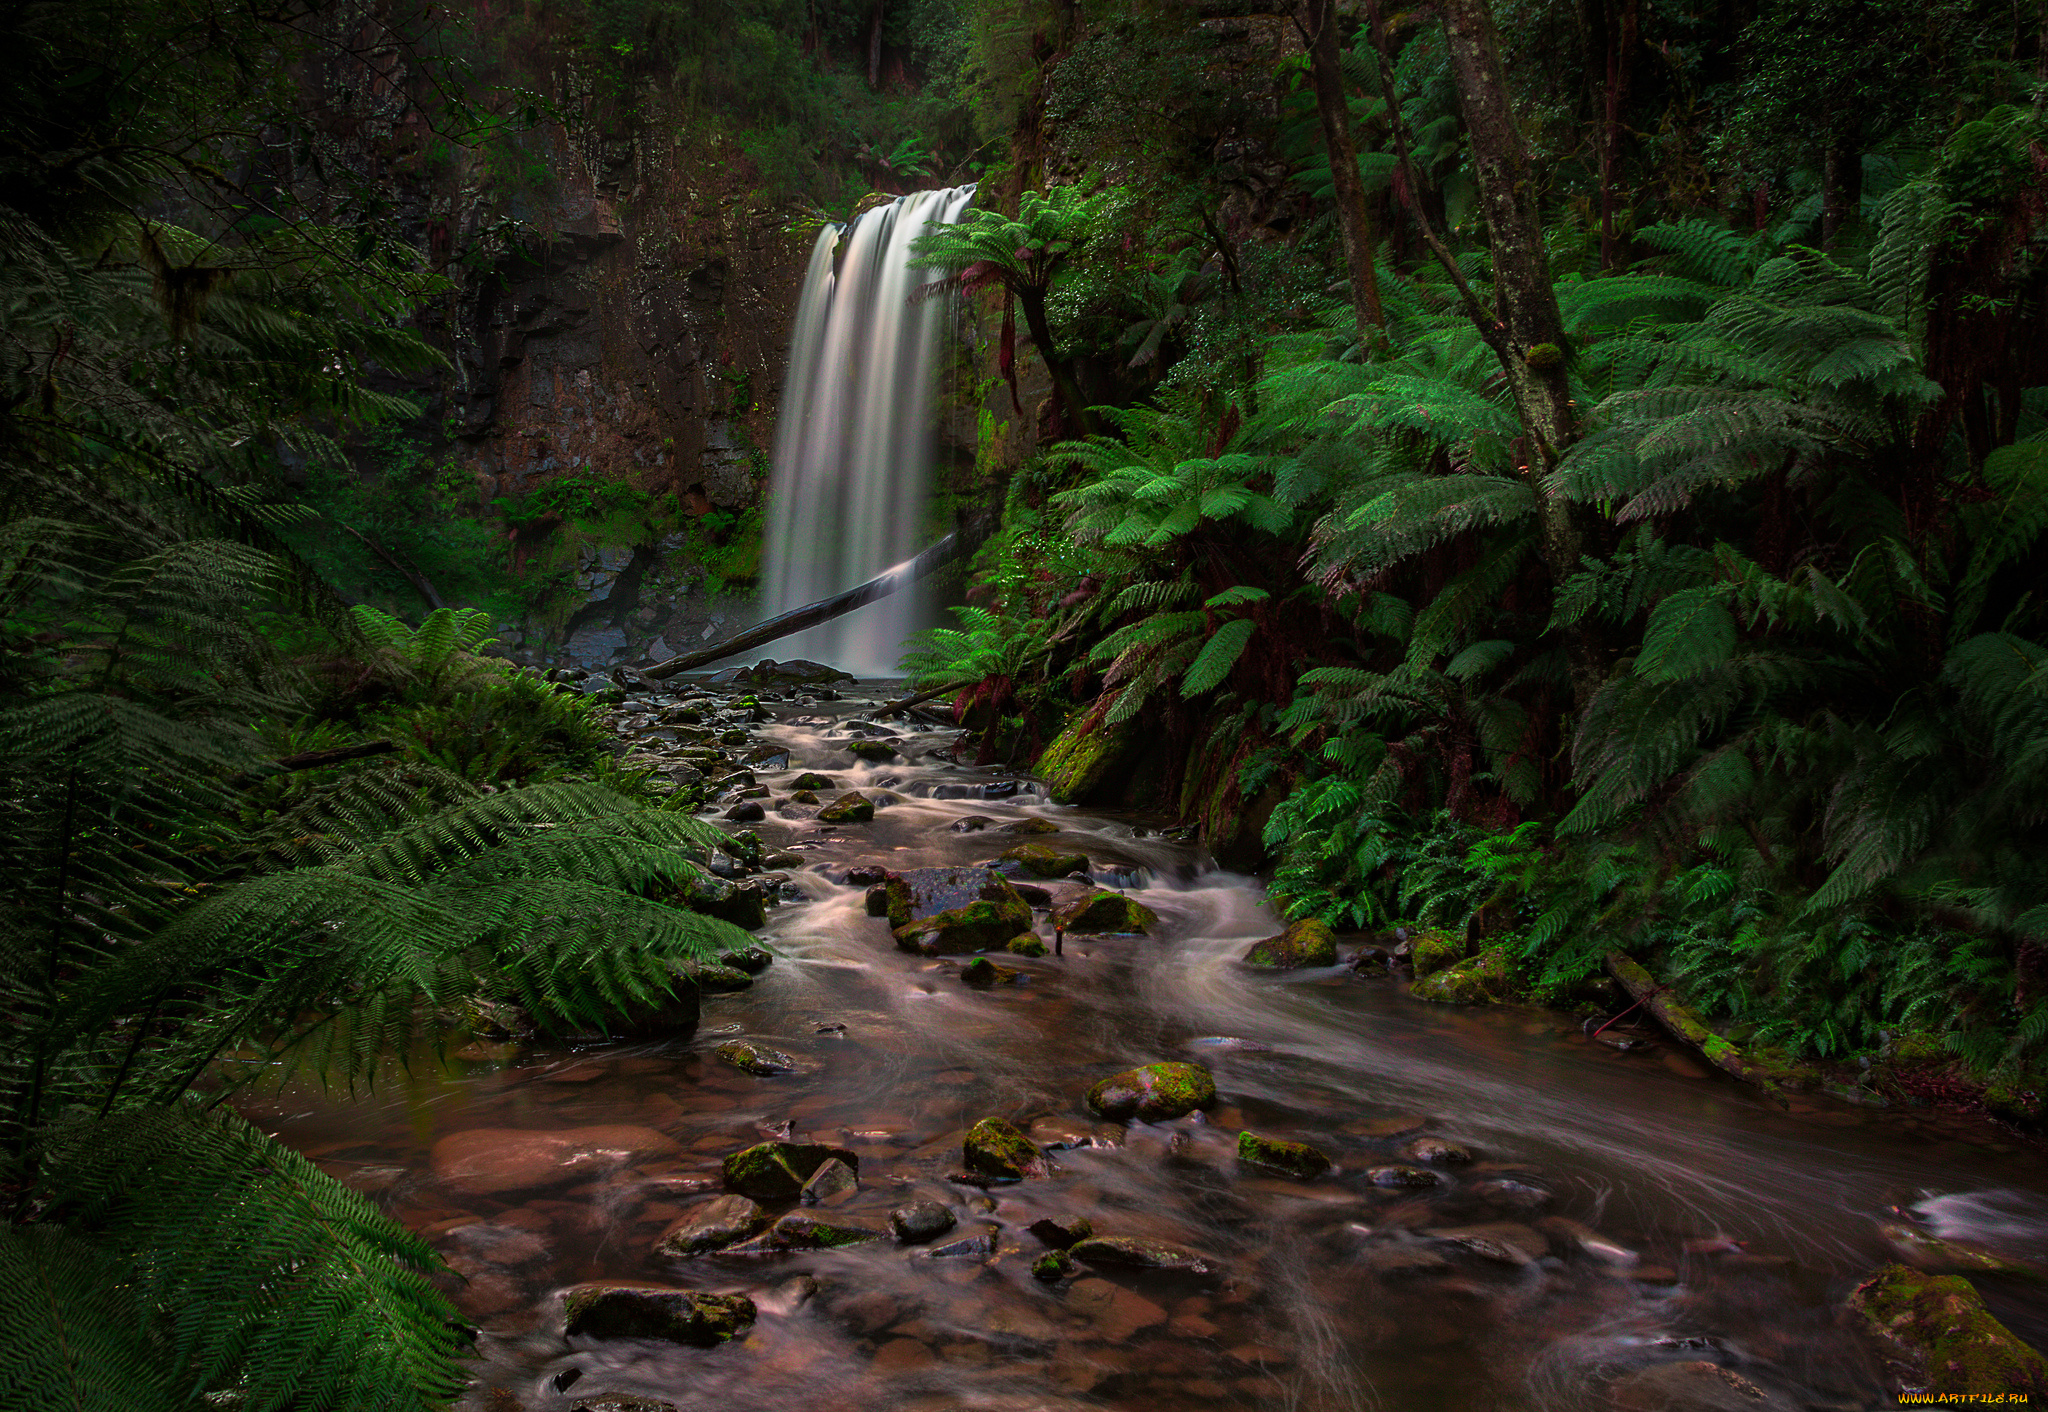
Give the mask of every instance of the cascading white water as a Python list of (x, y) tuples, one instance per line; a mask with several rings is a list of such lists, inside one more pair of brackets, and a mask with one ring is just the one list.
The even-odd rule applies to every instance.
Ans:
[[(774, 449), (764, 569), (764, 617), (793, 609), (865, 581), (922, 550), (933, 438), (929, 422), (934, 351), (947, 308), (943, 299), (912, 299), (915, 291), (938, 275), (909, 265), (911, 243), (933, 225), (956, 222), (972, 198), (972, 186), (916, 193), (864, 214), (844, 229), (826, 229), (815, 246), (798, 312)], [(777, 656), (811, 658), (864, 675), (891, 674), (905, 637), (921, 618), (922, 598), (915, 586), (777, 644)]]

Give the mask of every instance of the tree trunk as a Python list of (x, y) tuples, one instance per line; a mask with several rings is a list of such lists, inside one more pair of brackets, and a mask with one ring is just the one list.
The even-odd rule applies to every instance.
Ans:
[(1863, 183), (1861, 153), (1848, 138), (1838, 136), (1830, 139), (1824, 155), (1823, 168), (1823, 205), (1821, 227), (1821, 249), (1832, 253), (1842, 228), (1855, 218), (1860, 209)]
[(1362, 349), (1373, 346), (1384, 323), (1375, 263), (1376, 245), (1358, 167), (1341, 67), (1334, 0), (1304, 0), (1296, 22), (1307, 44), (1318, 115), (1331, 168), (1338, 221), (1344, 252), (1357, 333)]
[[(1470, 146), (1481, 212), (1487, 222), (1494, 277), (1495, 325), (1481, 330), (1501, 362), (1528, 445), (1525, 474), (1537, 483), (1580, 432), (1566, 368), (1569, 350), (1548, 265), (1532, 164), (1512, 109), (1498, 38), (1486, 0), (1438, 0), (1449, 62)], [(1578, 571), (1584, 544), (1579, 511), (1563, 497), (1539, 491), (1542, 558), (1554, 587)], [(1567, 638), (1574, 701), (1583, 710), (1605, 678), (1605, 654), (1584, 624)]]
[(1042, 289), (1025, 286), (1016, 289), (1016, 300), (1025, 317), (1026, 329), (1053, 382), (1056, 396), (1066, 415), (1081, 434), (1092, 434), (1096, 429), (1094, 420), (1085, 407), (1071, 367), (1056, 354), (1046, 306), (1046, 292)]
[(868, 49), (868, 79), (871, 90), (879, 90), (883, 19), (883, 0), (877, 0), (872, 13)]
[(1620, 176), (1623, 139), (1623, 119), (1628, 102), (1638, 30), (1638, 0), (1621, 0), (1621, 13), (1618, 24), (1603, 26), (1607, 40), (1607, 70), (1604, 100), (1600, 203), (1601, 235), (1601, 269), (1610, 271), (1623, 261), (1623, 252), (1615, 227), (1614, 215)]

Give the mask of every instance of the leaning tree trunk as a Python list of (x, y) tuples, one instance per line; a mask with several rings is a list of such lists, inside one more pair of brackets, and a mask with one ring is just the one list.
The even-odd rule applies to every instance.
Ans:
[(1303, 0), (1297, 22), (1307, 44), (1318, 116), (1331, 168), (1336, 208), (1360, 347), (1370, 348), (1384, 324), (1375, 263), (1376, 241), (1372, 232), (1343, 83), (1334, 0)]
[(1044, 289), (1026, 285), (1015, 289), (1016, 301), (1025, 317), (1026, 329), (1052, 380), (1056, 396), (1072, 428), (1080, 434), (1092, 434), (1096, 429), (1094, 421), (1085, 406), (1071, 365), (1057, 355), (1050, 326)]

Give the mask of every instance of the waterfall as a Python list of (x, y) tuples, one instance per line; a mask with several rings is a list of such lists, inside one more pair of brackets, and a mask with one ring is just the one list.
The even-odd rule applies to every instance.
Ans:
[[(930, 225), (956, 222), (973, 196), (971, 186), (915, 193), (865, 213), (847, 227), (822, 231), (813, 253), (800, 303), (774, 444), (764, 568), (764, 616), (795, 608), (853, 586), (916, 554), (931, 535), (925, 522), (933, 441), (930, 419), (934, 349), (948, 308), (944, 299), (912, 300), (912, 293), (937, 275), (909, 267), (910, 246)], [(916, 585), (778, 644), (777, 656), (812, 658), (863, 675), (892, 675), (904, 636), (921, 622), (924, 591)]]

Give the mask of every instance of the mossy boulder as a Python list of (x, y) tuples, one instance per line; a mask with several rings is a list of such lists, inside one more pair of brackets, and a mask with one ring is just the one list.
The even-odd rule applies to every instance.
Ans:
[(1089, 860), (1084, 854), (1066, 851), (1043, 843), (1027, 843), (1014, 846), (1004, 851), (998, 859), (998, 864), (1007, 864), (1030, 875), (1043, 878), (1058, 878), (1087, 869)]
[(704, 993), (729, 993), (749, 989), (754, 983), (753, 977), (735, 967), (717, 964), (705, 963), (698, 966), (695, 972), (696, 983)]
[(1445, 970), (1465, 958), (1465, 948), (1461, 940), (1450, 933), (1439, 929), (1426, 929), (1410, 937), (1410, 959), (1416, 977), (1421, 978)]
[(1005, 944), (1005, 952), (1028, 957), (1042, 957), (1048, 954), (1049, 948), (1035, 933), (1025, 932), (1013, 938)]
[(1046, 782), (1050, 799), (1057, 804), (1083, 803), (1105, 782), (1134, 739), (1133, 726), (1105, 727), (1098, 725), (1091, 729), (1087, 724), (1090, 713), (1084, 712), (1074, 718), (1047, 746), (1035, 764), (1036, 773)]
[(1089, 1090), (1084, 1100), (1089, 1109), (1104, 1118), (1155, 1121), (1180, 1117), (1216, 1102), (1216, 1089), (1211, 1072), (1201, 1065), (1182, 1062), (1163, 1062), (1136, 1067), (1102, 1080)]
[(1041, 1281), (1052, 1282), (1071, 1277), (1079, 1272), (1079, 1265), (1065, 1249), (1056, 1249), (1047, 1252), (1036, 1259), (1031, 1266), (1031, 1274)]
[(757, 929), (765, 924), (765, 899), (759, 888), (743, 888), (693, 862), (685, 862), (670, 880), (666, 901), (671, 905), (716, 918), (750, 930)]
[(1317, 1148), (1305, 1143), (1266, 1137), (1247, 1131), (1240, 1131), (1237, 1144), (1237, 1157), (1241, 1162), (1303, 1180), (1320, 1175), (1332, 1166), (1332, 1160)]
[(1070, 932), (1096, 934), (1147, 934), (1158, 922), (1157, 914), (1142, 904), (1114, 892), (1100, 890), (1052, 911), (1051, 919), (1056, 926)]
[(2048, 1396), (2048, 1361), (2012, 1334), (1989, 1312), (1975, 1288), (1960, 1276), (1935, 1276), (1893, 1263), (1853, 1290), (1848, 1305), (1880, 1350), (1896, 1390), (1912, 1389), (1981, 1399), (2018, 1393), (2037, 1400)]
[(724, 1180), (730, 1190), (757, 1200), (782, 1201), (795, 1200), (810, 1177), (827, 1161), (838, 1159), (857, 1172), (859, 1160), (851, 1151), (826, 1145), (772, 1141), (749, 1147), (726, 1157), (721, 1168)]
[(838, 788), (837, 782), (830, 777), (814, 772), (805, 772), (791, 781), (789, 787), (793, 790), (815, 791), (820, 790), (829, 790)]
[(787, 1249), (823, 1249), (840, 1248), (888, 1239), (890, 1234), (886, 1228), (853, 1217), (821, 1215), (813, 1211), (792, 1211), (777, 1220), (768, 1232), (767, 1239), (774, 1246)]
[(1316, 918), (1306, 918), (1290, 923), (1279, 935), (1256, 942), (1242, 958), (1250, 965), (1271, 968), (1295, 968), (1329, 966), (1337, 963), (1337, 947), (1334, 932), (1327, 924)]
[(834, 824), (872, 821), (875, 811), (874, 802), (859, 791), (850, 791), (842, 795), (818, 814), (820, 822)]
[(1058, 825), (1049, 820), (1034, 817), (1016, 821), (1002, 825), (998, 832), (1014, 835), (1040, 835), (1056, 833), (1061, 831)]
[(902, 757), (893, 746), (880, 741), (862, 740), (855, 740), (847, 743), (844, 748), (850, 753), (863, 760), (876, 763), (884, 763), (898, 760)]
[(565, 1336), (654, 1339), (700, 1347), (712, 1347), (736, 1337), (753, 1324), (757, 1308), (748, 1297), (638, 1284), (592, 1283), (572, 1287), (564, 1296)]
[(963, 1143), (963, 1155), (966, 1166), (971, 1170), (1001, 1180), (1012, 1181), (1045, 1174), (1046, 1164), (1043, 1152), (1020, 1130), (1001, 1117), (987, 1117), (976, 1123), (967, 1133)]
[(768, 1225), (768, 1218), (760, 1206), (746, 1196), (726, 1194), (699, 1205), (666, 1228), (657, 1239), (654, 1248), (656, 1254), (665, 1257), (688, 1257), (719, 1249), (756, 1234)]
[(1031, 908), (1001, 875), (985, 868), (931, 868), (892, 873), (884, 885), (886, 910), (899, 949), (922, 955), (964, 954), (1003, 947), (1009, 939), (1032, 927)]
[(1417, 999), (1452, 1005), (1475, 1005), (1509, 1003), (1516, 997), (1516, 981), (1512, 967), (1504, 948), (1495, 946), (1474, 957), (1438, 971), (1415, 982), (1409, 993)]
[(735, 1039), (718, 1045), (714, 1051), (724, 1061), (745, 1072), (759, 1076), (767, 1076), (794, 1071), (798, 1066), (790, 1056), (751, 1041)]

